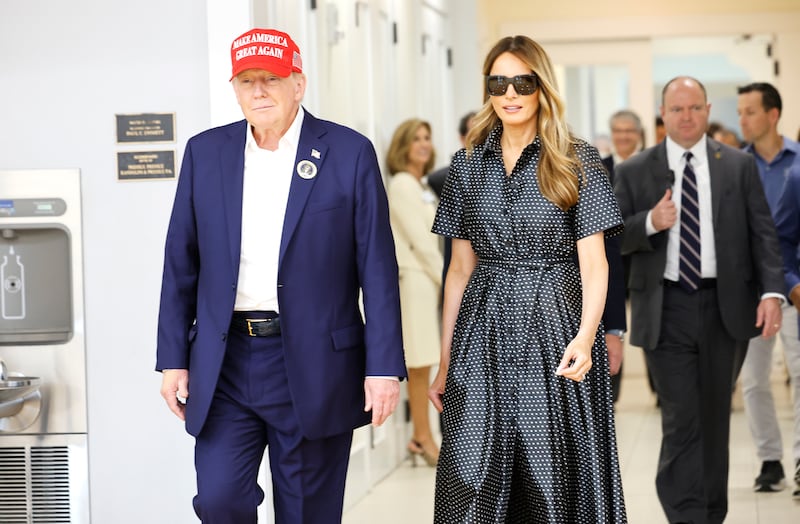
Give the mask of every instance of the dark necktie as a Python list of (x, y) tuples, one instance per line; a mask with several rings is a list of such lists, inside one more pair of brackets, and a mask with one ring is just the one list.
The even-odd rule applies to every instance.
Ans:
[(684, 154), (686, 164), (683, 172), (680, 220), (680, 240), (679, 283), (682, 288), (688, 292), (693, 292), (698, 289), (701, 281), (701, 251), (698, 190), (696, 176), (691, 164), (692, 153), (688, 151)]

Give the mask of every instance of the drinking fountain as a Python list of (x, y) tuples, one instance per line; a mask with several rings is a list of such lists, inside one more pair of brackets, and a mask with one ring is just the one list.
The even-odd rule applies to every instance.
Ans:
[(83, 280), (80, 172), (76, 169), (0, 170), (0, 355), (4, 361), (0, 366), (0, 523), (31, 524), (50, 522), (85, 524), (90, 522), (88, 473), (88, 440)]
[(41, 378), (25, 376), (18, 373), (9, 373), (4, 360), (0, 357), (0, 431), (11, 432), (22, 431), (34, 423), (38, 417), (41, 409), (41, 394), (39, 390)]

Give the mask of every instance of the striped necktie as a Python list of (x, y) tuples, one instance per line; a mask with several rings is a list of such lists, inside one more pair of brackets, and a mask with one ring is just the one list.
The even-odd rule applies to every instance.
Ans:
[(701, 280), (701, 250), (698, 190), (696, 176), (691, 163), (692, 153), (688, 151), (684, 154), (685, 160), (685, 167), (683, 172), (680, 220), (680, 240), (679, 283), (682, 288), (688, 292), (694, 292), (699, 288)]

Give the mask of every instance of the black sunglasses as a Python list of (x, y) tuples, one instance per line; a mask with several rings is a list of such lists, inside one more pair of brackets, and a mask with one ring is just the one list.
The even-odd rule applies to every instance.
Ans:
[(522, 95), (530, 95), (535, 92), (539, 85), (538, 79), (535, 74), (526, 74), (509, 77), (498, 75), (491, 75), (486, 77), (486, 85), (488, 93), (493, 96), (503, 96), (507, 91), (509, 85), (513, 84), (517, 94)]

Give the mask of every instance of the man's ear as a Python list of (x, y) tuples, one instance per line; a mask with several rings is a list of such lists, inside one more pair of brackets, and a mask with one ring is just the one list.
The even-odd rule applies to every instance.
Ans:
[(296, 82), (295, 87), (295, 100), (300, 101), (303, 99), (306, 87), (306, 76), (301, 73), (293, 73)]

